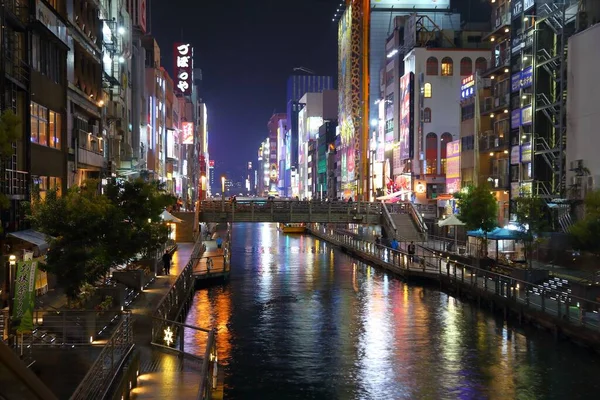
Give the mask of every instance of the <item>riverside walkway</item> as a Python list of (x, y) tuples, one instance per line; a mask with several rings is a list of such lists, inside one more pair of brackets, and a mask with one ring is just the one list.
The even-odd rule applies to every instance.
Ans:
[(418, 278), (436, 281), (450, 289), (486, 300), (507, 312), (512, 311), (520, 318), (528, 319), (564, 335), (591, 344), (596, 350), (600, 350), (600, 321), (598, 317), (600, 310), (600, 303), (565, 294), (559, 290), (546, 288), (542, 290), (535, 284), (461, 263), (449, 257), (445, 257), (440, 253), (423, 248), (412, 258), (403, 250), (395, 250), (322, 226), (312, 225), (309, 230), (315, 236), (339, 246), (358, 258), (386, 269), (391, 272), (406, 278)]

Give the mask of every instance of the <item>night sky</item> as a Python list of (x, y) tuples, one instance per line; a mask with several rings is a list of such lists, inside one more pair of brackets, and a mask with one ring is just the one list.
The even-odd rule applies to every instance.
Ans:
[[(255, 161), (260, 143), (267, 135), (267, 122), (273, 111), (285, 112), (286, 85), (287, 77), (293, 73), (293, 68), (302, 66), (312, 70), (319, 75), (333, 75), (337, 83), (337, 24), (331, 21), (337, 7), (342, 0), (152, 0), (151, 5), (151, 31), (161, 47), (162, 64), (172, 74), (172, 43), (183, 40), (194, 45), (194, 65), (203, 71), (201, 95), (208, 108), (210, 157), (216, 161), (216, 174), (226, 174), (232, 178), (241, 178), (247, 161)], [(471, 15), (477, 15), (480, 0), (454, 0), (452, 6), (463, 12), (463, 20), (468, 19), (467, 8), (472, 3)]]

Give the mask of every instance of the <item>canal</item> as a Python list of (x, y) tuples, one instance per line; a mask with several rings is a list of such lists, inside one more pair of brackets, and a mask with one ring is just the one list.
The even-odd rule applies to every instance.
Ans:
[[(235, 224), (233, 234), (232, 270), (229, 284), (197, 291), (187, 322), (191, 325), (216, 327), (220, 362), (225, 368), (225, 399), (589, 399), (598, 398), (600, 387), (600, 357), (570, 343), (554, 341), (550, 334), (530, 328), (517, 327), (468, 302), (463, 302), (432, 287), (404, 283), (388, 274), (356, 261), (328, 244), (309, 236), (283, 235), (274, 224)], [(203, 336), (188, 334), (185, 339), (187, 348), (203, 348)]]

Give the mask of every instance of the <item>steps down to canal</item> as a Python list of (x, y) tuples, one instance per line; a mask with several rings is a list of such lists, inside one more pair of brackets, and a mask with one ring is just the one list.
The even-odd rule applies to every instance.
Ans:
[(409, 213), (393, 213), (391, 217), (395, 225), (397, 230), (396, 239), (403, 241), (421, 241), (422, 237), (420, 233), (414, 223)]

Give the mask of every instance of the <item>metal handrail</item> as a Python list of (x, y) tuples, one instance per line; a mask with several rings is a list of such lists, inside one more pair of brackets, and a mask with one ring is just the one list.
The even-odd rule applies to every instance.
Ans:
[[(393, 271), (413, 271), (436, 280), (450, 279), (459, 284), (469, 285), (481, 289), (478, 279), (484, 277), (483, 289), (492, 294), (536, 310), (540, 310), (551, 317), (556, 317), (573, 325), (583, 326), (591, 329), (600, 330), (600, 324), (591, 324), (585, 321), (583, 315), (586, 309), (600, 310), (600, 302), (591, 300), (533, 283), (504, 274), (469, 265), (445, 256), (440, 252), (431, 251), (423, 247), (416, 246), (421, 251), (411, 255), (404, 249), (395, 250), (388, 247), (337, 233), (331, 230), (317, 226), (310, 229), (313, 234), (335, 244), (348, 246), (366, 259), (376, 260), (380, 264), (385, 264)], [(546, 306), (547, 297), (556, 302), (556, 313)], [(578, 322), (571, 317), (569, 309), (574, 307), (579, 310)], [(539, 306), (531, 301), (536, 291), (532, 289), (537, 289), (541, 297)], [(494, 282), (494, 292), (488, 290), (488, 280)], [(525, 290), (525, 297), (519, 296), (519, 290)], [(445, 263), (446, 272), (442, 271)], [(411, 257), (418, 261), (410, 261)], [(458, 269), (463, 270), (459, 274)]]
[(385, 222), (389, 225), (390, 225), (394, 233), (394, 237), (396, 237), (397, 233), (397, 228), (386, 205), (386, 204), (382, 202), (382, 208), (384, 212), (384, 217), (385, 215), (384, 222)]
[(417, 225), (420, 230), (424, 240), (427, 240), (428, 228), (423, 219), (421, 215), (419, 214), (415, 208), (414, 204), (409, 202), (408, 205), (409, 212), (414, 221), (418, 224)]
[[(210, 379), (212, 375), (216, 376), (217, 360), (215, 355), (214, 360), (211, 359), (216, 352), (215, 351), (216, 346), (215, 339), (215, 333), (214, 329), (209, 331), (203, 362), (201, 369), (201, 378), (198, 392), (197, 396), (197, 400), (202, 400), (210, 398), (211, 387), (214, 388), (215, 384), (211, 385)], [(214, 373), (211, 375), (210, 364), (213, 360), (214, 361), (213, 369)]]
[[(129, 356), (134, 345), (133, 338), (132, 316), (130, 312), (123, 312), (123, 317), (117, 328), (100, 353), (91, 367), (70, 398), (70, 400), (89, 400), (102, 399), (107, 388), (107, 381), (112, 381), (118, 366), (122, 365), (122, 361)], [(120, 349), (123, 355), (118, 355)], [(109, 368), (106, 367), (109, 362)]]

